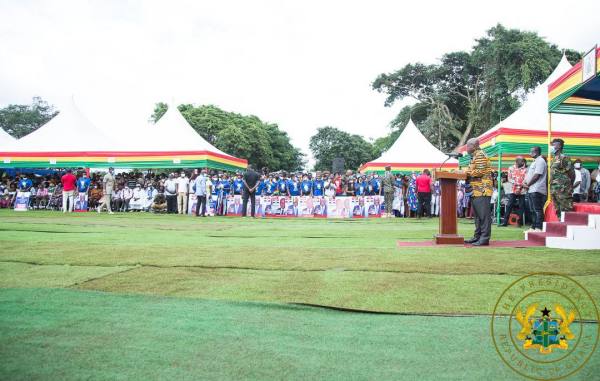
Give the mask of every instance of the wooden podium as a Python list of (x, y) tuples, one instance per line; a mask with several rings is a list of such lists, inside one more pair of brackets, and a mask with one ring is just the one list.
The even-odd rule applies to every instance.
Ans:
[(457, 234), (457, 181), (466, 179), (465, 173), (459, 173), (435, 170), (435, 179), (439, 180), (441, 192), (441, 206), (439, 224), (439, 232), (435, 237), (435, 244), (463, 244), (464, 240), (463, 236)]

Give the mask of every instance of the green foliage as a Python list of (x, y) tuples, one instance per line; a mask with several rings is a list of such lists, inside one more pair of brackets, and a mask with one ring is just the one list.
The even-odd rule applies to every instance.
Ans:
[(52, 105), (50, 105), (40, 97), (33, 97), (31, 105), (23, 105), (11, 104), (4, 108), (0, 109), (0, 127), (15, 138), (20, 138), (34, 131), (58, 114)]
[(357, 169), (360, 165), (365, 163), (374, 158), (374, 150), (372, 144), (368, 142), (362, 137), (358, 135), (353, 135), (330, 126), (318, 128), (316, 135), (311, 136), (309, 145), (315, 160), (315, 170), (331, 170), (334, 159), (339, 157), (345, 159), (345, 168), (352, 169)]
[[(304, 156), (300, 150), (292, 145), (286, 132), (279, 129), (278, 125), (261, 121), (258, 117), (252, 115), (248, 116), (222, 110), (216, 106), (210, 105), (195, 106), (191, 104), (180, 104), (178, 109), (191, 126), (206, 140), (217, 148), (234, 156), (247, 159), (256, 168), (266, 167), (273, 170), (281, 170), (293, 171), (301, 169), (304, 165)], [(161, 102), (156, 104), (151, 120), (156, 122), (166, 111), (168, 107), (166, 103)]]
[[(422, 63), (410, 63), (393, 73), (379, 75), (373, 83), (373, 88), (378, 91), (387, 94), (385, 105), (390, 106), (398, 100), (409, 98), (415, 99), (417, 103), (413, 108), (419, 107), (426, 115), (414, 120), (426, 137), (442, 150), (450, 150), (463, 144), (470, 137), (479, 135), (515, 111), (529, 92), (546, 79), (560, 60), (562, 52), (556, 45), (549, 43), (534, 32), (506, 28), (499, 24), (487, 31), (485, 36), (476, 40), (476, 44), (470, 52), (461, 51), (444, 54), (439, 63), (427, 65)], [(407, 111), (405, 107), (391, 124), (393, 128), (405, 123)], [(579, 60), (582, 55), (572, 50), (566, 50), (565, 53), (572, 62)]]

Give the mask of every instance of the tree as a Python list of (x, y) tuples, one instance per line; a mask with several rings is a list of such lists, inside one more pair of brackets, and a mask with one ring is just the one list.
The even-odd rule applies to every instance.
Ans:
[(34, 131), (46, 123), (59, 113), (50, 105), (40, 97), (33, 97), (31, 105), (23, 105), (11, 104), (0, 110), (0, 127), (15, 138), (20, 138)]
[[(297, 171), (303, 168), (305, 162), (303, 153), (296, 147), (291, 144), (290, 139), (286, 132), (279, 129), (278, 125), (261, 121), (258, 117), (251, 115), (243, 115), (225, 111), (213, 105), (207, 105), (195, 106), (191, 104), (182, 104), (177, 107), (188, 123), (206, 140), (217, 148), (232, 155), (246, 159), (257, 168), (266, 167), (273, 170)], [(167, 111), (168, 105), (162, 102), (158, 102), (150, 119), (155, 122)]]
[(310, 138), (309, 148), (310, 148), (316, 161), (314, 170), (331, 170), (334, 158), (344, 158), (346, 168), (357, 169), (360, 165), (370, 161), (373, 157), (373, 146), (362, 137), (358, 135), (353, 135), (330, 126), (326, 126), (318, 129), (316, 134)]
[[(479, 135), (515, 111), (529, 92), (545, 79), (560, 60), (562, 53), (557, 46), (549, 43), (533, 32), (508, 29), (499, 24), (487, 31), (485, 36), (476, 40), (476, 44), (470, 52), (461, 51), (444, 54), (439, 63), (428, 65), (420, 63), (409, 64), (394, 73), (379, 75), (373, 83), (373, 89), (387, 94), (385, 105), (390, 106), (398, 100), (411, 97), (426, 110), (427, 116), (419, 126), (426, 136), (441, 149), (451, 149), (464, 144), (469, 137)], [(572, 50), (568, 50), (564, 53), (571, 59), (579, 59), (582, 55)]]

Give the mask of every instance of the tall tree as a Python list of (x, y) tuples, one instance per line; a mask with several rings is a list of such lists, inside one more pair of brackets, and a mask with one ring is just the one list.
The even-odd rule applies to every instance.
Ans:
[[(266, 167), (273, 170), (280, 170), (295, 171), (303, 168), (305, 162), (303, 153), (296, 147), (292, 145), (289, 137), (285, 131), (280, 130), (277, 124), (265, 123), (255, 116), (251, 115), (244, 115), (225, 111), (213, 105), (207, 105), (195, 106), (191, 104), (178, 105), (178, 109), (191, 126), (206, 140), (217, 148), (232, 155), (246, 159), (257, 168)], [(166, 112), (168, 107), (166, 103), (161, 102), (156, 104), (151, 120), (155, 122)]]
[(353, 135), (330, 126), (326, 126), (318, 129), (316, 134), (310, 138), (309, 148), (310, 148), (316, 161), (314, 170), (331, 170), (334, 158), (343, 158), (345, 162), (345, 167), (351, 169), (356, 169), (361, 165), (373, 158), (373, 146), (361, 136), (357, 135)]
[[(557, 46), (549, 43), (533, 32), (508, 29), (500, 24), (488, 30), (484, 37), (477, 39), (474, 48), (468, 52), (461, 51), (444, 54), (439, 63), (427, 65), (421, 63), (409, 64), (394, 73), (379, 75), (373, 83), (373, 89), (388, 94), (384, 105), (389, 106), (401, 99), (412, 98), (427, 109), (426, 123), (420, 127), (427, 137), (441, 149), (451, 149), (461, 145), (470, 137), (480, 134), (515, 111), (529, 92), (545, 79), (560, 60), (562, 53)], [(573, 60), (579, 59), (581, 55), (573, 50), (565, 50), (567, 57)]]
[(15, 138), (20, 138), (34, 131), (46, 123), (59, 113), (50, 105), (40, 97), (33, 97), (31, 105), (23, 105), (11, 104), (4, 108), (0, 109), (0, 127)]

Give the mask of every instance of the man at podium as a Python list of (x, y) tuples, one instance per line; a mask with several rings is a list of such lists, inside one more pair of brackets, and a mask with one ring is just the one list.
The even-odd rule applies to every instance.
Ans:
[(464, 241), (469, 243), (475, 246), (488, 246), (491, 234), (491, 210), (490, 205), (493, 188), (492, 169), (489, 160), (479, 145), (479, 139), (473, 138), (467, 141), (466, 147), (471, 159), (469, 166), (466, 170), (467, 180), (473, 188), (472, 202), (475, 218), (475, 232), (473, 238)]

